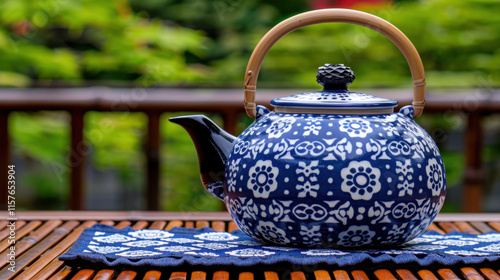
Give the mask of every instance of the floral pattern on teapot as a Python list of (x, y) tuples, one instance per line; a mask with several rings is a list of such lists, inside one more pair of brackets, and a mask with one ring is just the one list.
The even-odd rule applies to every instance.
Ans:
[(428, 134), (413, 121), (413, 107), (407, 105), (398, 113), (378, 115), (353, 115), (270, 113), (261, 107), (258, 120), (238, 137), (228, 158), (225, 171), (225, 201), (235, 221), (242, 231), (260, 241), (293, 246), (332, 246), (354, 247), (366, 245), (392, 245), (404, 243), (419, 235), (428, 227), (443, 205), (446, 191), (446, 177), (443, 162), (436, 145)]

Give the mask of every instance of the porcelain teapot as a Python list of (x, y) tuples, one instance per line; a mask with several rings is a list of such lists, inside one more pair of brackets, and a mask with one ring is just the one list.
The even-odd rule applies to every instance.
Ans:
[[(323, 9), (299, 14), (282, 22), (269, 31), (258, 44), (249, 60), (244, 83), (246, 113), (256, 121), (237, 137), (228, 134), (207, 118), (201, 115), (176, 117), (169, 120), (184, 127), (191, 136), (198, 151), (202, 183), (211, 194), (224, 201), (233, 219), (241, 230), (255, 239), (266, 243), (297, 247), (345, 247), (399, 245), (411, 240), (426, 230), (443, 206), (446, 190), (446, 178), (444, 165), (438, 149), (432, 139), (414, 120), (424, 109), (425, 81), (423, 65), (415, 48), (404, 34), (385, 20), (363, 12), (343, 9)], [(405, 106), (397, 113), (393, 112), (396, 101), (350, 91), (346, 88), (354, 79), (353, 70), (341, 64), (326, 64), (318, 69), (317, 80), (325, 88), (321, 91), (303, 93), (272, 100), (273, 111), (255, 104), (256, 81), (264, 57), (273, 44), (286, 34), (300, 27), (323, 22), (346, 22), (366, 26), (383, 34), (394, 42), (404, 54), (411, 69), (414, 88), (414, 100), (411, 106)]]

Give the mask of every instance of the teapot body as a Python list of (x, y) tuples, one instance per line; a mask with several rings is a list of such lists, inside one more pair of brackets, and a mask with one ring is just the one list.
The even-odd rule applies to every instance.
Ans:
[(446, 178), (444, 165), (437, 146), (426, 132), (413, 121), (413, 106), (406, 106), (397, 113), (377, 115), (353, 115), (282, 113), (272, 112), (262, 115), (237, 138), (227, 160), (224, 178), (225, 203), (234, 220), (241, 230), (256, 239), (268, 243), (284, 245), (313, 247), (317, 246), (342, 247), (397, 245), (415, 238), (429, 226), (443, 205), (446, 191)]

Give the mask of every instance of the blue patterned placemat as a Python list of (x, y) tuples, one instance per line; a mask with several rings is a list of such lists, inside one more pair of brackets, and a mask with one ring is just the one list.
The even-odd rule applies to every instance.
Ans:
[(228, 265), (245, 266), (261, 264), (289, 263), (299, 265), (323, 264), (354, 265), (369, 260), (375, 263), (390, 262), (398, 264), (414, 262), (424, 266), (436, 263), (447, 265), (459, 263), (467, 264), (500, 261), (500, 233), (472, 235), (455, 232), (450, 234), (443, 235), (433, 232), (428, 232), (400, 247), (382, 250), (378, 249), (343, 250), (333, 249), (306, 249), (272, 246), (260, 243), (238, 230), (231, 232), (216, 232), (210, 228), (195, 229), (187, 228), (174, 228), (168, 231), (147, 229), (135, 231), (129, 227), (118, 229), (107, 225), (97, 224), (92, 227), (84, 230), (79, 238), (68, 252), (59, 257), (60, 260), (100, 263), (110, 266), (130, 265), (135, 266), (176, 266), (184, 264), (197, 265)]

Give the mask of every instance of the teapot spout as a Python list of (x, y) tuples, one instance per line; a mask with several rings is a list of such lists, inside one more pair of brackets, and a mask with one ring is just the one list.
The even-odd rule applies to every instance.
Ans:
[(189, 116), (183, 116), (175, 117), (168, 119), (172, 122), (180, 125), (188, 132), (195, 145), (198, 156), (201, 179), (203, 185), (211, 194), (223, 201), (225, 195), (223, 191), (223, 186), (225, 165), (234, 143), (237, 138), (226, 132), (205, 116), (201, 115), (191, 115)]

